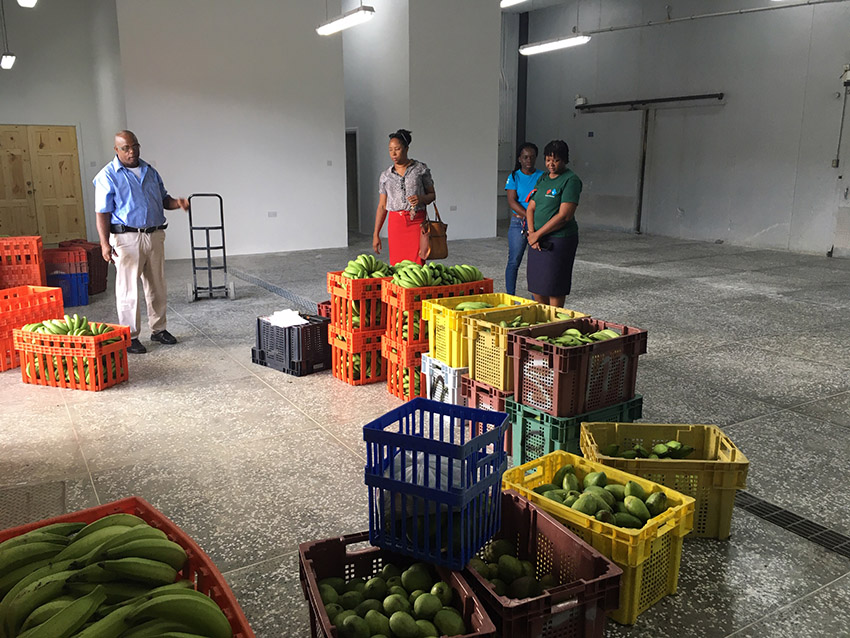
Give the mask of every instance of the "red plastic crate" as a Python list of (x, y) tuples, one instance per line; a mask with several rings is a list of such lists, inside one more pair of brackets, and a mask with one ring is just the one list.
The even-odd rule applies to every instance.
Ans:
[[(639, 355), (647, 352), (647, 331), (591, 318), (581, 318), (553, 325), (541, 325), (510, 332), (508, 339), (508, 354), (512, 359), (515, 380), (514, 395), (517, 402), (535, 408), (553, 416), (564, 417), (574, 416), (620, 403), (634, 398)], [(552, 337), (560, 335), (568, 328), (577, 328), (584, 334), (604, 329), (612, 329), (620, 333), (621, 337), (574, 347), (564, 347), (537, 340), (537, 336), (546, 335)]]
[(83, 239), (77, 239), (60, 242), (59, 248), (66, 247), (77, 246), (85, 249), (87, 253), (89, 280), (89, 295), (98, 294), (105, 291), (107, 287), (108, 271), (108, 262), (103, 259), (101, 247), (99, 243), (89, 242)]
[(331, 302), (329, 299), (328, 301), (317, 303), (317, 314), (322, 317), (330, 319), (331, 317)]
[[(461, 393), (465, 400), (465, 405), (474, 408), (502, 412), (506, 412), (506, 398), (513, 398), (513, 392), (500, 390), (482, 382), (470, 378), (468, 374), (463, 374), (461, 378)], [(512, 427), (506, 427), (504, 448), (510, 457), (512, 454)]]
[[(93, 336), (56, 335), (36, 333), (15, 329), (13, 335), (15, 348), (21, 353), (21, 373), (23, 383), (92, 391), (99, 391), (128, 380), (127, 348), (130, 344), (130, 329), (125, 326), (108, 324), (114, 329), (110, 332)], [(86, 363), (89, 371), (89, 382), (85, 378)], [(118, 339), (111, 343), (104, 343), (113, 339)]]
[[(333, 376), (352, 385), (362, 385), (387, 380), (387, 366), (381, 354), (381, 341), (384, 334), (381, 330), (357, 333), (345, 331), (330, 324), (328, 332), (328, 340), (332, 347), (332, 372)], [(355, 356), (359, 356), (361, 365), (360, 372), (355, 367)]]
[(234, 638), (254, 638), (255, 635), (251, 629), (246, 618), (226, 581), (213, 562), (191, 537), (149, 503), (140, 497), (128, 497), (111, 503), (0, 531), (0, 542), (48, 525), (57, 523), (76, 522), (91, 523), (105, 516), (120, 513), (133, 514), (144, 520), (150, 525), (163, 531), (169, 539), (183, 547), (187, 555), (187, 562), (177, 577), (195, 582), (195, 589), (207, 595), (215, 601), (222, 610), (230, 623)]
[(45, 286), (46, 278), (43, 256), (43, 245), (41, 236), (0, 237), (0, 289), (26, 285)]
[[(422, 395), (421, 380), (422, 367), (421, 360), (422, 354), (428, 351), (428, 344), (407, 344), (403, 342), (398, 342), (384, 336), (381, 343), (382, 354), (387, 364), (387, 387), (389, 392), (395, 396), (406, 401)], [(403, 379), (406, 374), (409, 380), (407, 392), (405, 391)], [(416, 386), (417, 380), (420, 384), (418, 391)]]
[[(321, 599), (318, 581), (330, 577), (342, 577), (347, 580), (358, 577), (366, 579), (379, 574), (385, 564), (391, 563), (401, 567), (409, 566), (413, 560), (377, 547), (349, 549), (353, 545), (361, 546), (369, 542), (369, 532), (364, 532), (325, 540), (300, 544), (299, 549), (299, 568), (302, 590), (310, 606), (311, 635), (315, 638), (341, 638), (343, 634), (331, 623)], [(466, 625), (472, 629), (472, 633), (457, 638), (496, 638), (495, 626), (488, 616), (466, 579), (459, 573), (434, 564), (433, 568), (440, 579), (451, 585), (453, 592), (453, 606), (460, 611)]]
[(502, 526), (495, 539), (503, 539), (514, 545), (517, 559), (530, 561), (534, 566), (537, 579), (551, 573), (560, 583), (548, 589), (541, 596), (517, 599), (497, 595), (491, 583), (471, 568), (467, 568), (463, 573), (482, 603), (495, 625), (499, 636), (514, 638), (603, 638), (607, 611), (617, 610), (619, 603), (619, 592), (622, 569), (573, 533), (553, 517), (531, 503), (514, 491), (502, 491)]
[(355, 331), (359, 330), (368, 331), (384, 329), (387, 321), (385, 304), (381, 301), (381, 283), (388, 278), (351, 279), (343, 276), (341, 271), (327, 272), (327, 288), (331, 296), (331, 316), (332, 324), (347, 331)]
[(60, 316), (63, 312), (63, 300), (61, 288), (34, 286), (23, 286), (0, 290), (0, 372), (19, 366), (20, 354), (15, 350), (13, 338), (13, 330), (29, 323), (35, 323), (47, 318)]

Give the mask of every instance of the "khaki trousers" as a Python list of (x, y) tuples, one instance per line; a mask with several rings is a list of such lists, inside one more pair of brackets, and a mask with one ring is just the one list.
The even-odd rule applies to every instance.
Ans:
[(165, 230), (158, 230), (151, 233), (128, 232), (110, 235), (110, 242), (115, 252), (113, 256), (116, 268), (116, 282), (115, 289), (119, 324), (129, 326), (132, 338), (138, 338), (141, 328), (138, 283), (141, 278), (146, 301), (148, 321), (152, 332), (156, 332), (166, 329), (167, 292), (164, 269), (164, 252)]

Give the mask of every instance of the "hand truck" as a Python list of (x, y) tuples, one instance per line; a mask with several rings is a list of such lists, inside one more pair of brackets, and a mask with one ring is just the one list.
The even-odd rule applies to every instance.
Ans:
[[(187, 301), (191, 303), (202, 297), (211, 298), (221, 295), (232, 300), (236, 298), (234, 281), (228, 281), (227, 275), (224, 226), (223, 200), (219, 194), (211, 193), (196, 193), (189, 196), (189, 204), (188, 215), (190, 235), (193, 282), (189, 282), (187, 288)], [(219, 206), (219, 225), (194, 226), (192, 212), (192, 198), (217, 198)], [(213, 273), (216, 269), (223, 272), (223, 284), (214, 285)], [(195, 245), (195, 231), (203, 231), (204, 245)], [(206, 251), (206, 265), (198, 265), (197, 251)], [(212, 245), (211, 232), (220, 232), (220, 245)], [(206, 272), (206, 285), (198, 283), (198, 271)], [(217, 255), (219, 250), (221, 254), (221, 263), (213, 266), (213, 251)]]

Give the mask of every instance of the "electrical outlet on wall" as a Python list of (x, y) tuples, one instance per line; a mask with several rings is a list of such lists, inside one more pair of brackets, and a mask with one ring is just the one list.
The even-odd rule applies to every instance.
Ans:
[(268, 210), (267, 215), (269, 218), (276, 218), (278, 214), (278, 212), (276, 211), (269, 211)]
[(457, 206), (455, 205), (451, 205), (449, 209), (451, 211), (455, 211), (457, 210)]

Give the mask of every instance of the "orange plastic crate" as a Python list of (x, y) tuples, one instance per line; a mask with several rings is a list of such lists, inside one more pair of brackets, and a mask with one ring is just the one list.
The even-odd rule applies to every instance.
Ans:
[[(332, 346), (332, 373), (334, 377), (355, 386), (378, 382), (387, 379), (387, 366), (381, 355), (382, 330), (369, 333), (348, 333), (330, 325), (329, 330), (329, 341)], [(343, 336), (345, 341), (338, 340), (336, 336)], [(359, 369), (356, 364), (358, 357), (360, 362)]]
[[(381, 341), (382, 354), (387, 364), (387, 387), (389, 392), (395, 396), (405, 401), (421, 396), (422, 392), (421, 383), (422, 366), (421, 361), (422, 354), (428, 350), (428, 343), (413, 345), (395, 341), (385, 336)], [(405, 390), (404, 383), (405, 374), (409, 380), (407, 390)]]
[[(13, 335), (15, 348), (21, 353), (21, 373), (23, 383), (92, 391), (99, 391), (128, 380), (127, 348), (130, 344), (130, 329), (125, 326), (112, 325), (113, 331), (93, 336), (80, 336), (41, 334), (15, 329)], [(89, 381), (85, 379), (86, 367), (89, 373)], [(105, 343), (114, 339), (118, 341)]]
[(133, 514), (144, 520), (150, 525), (163, 531), (170, 540), (180, 545), (186, 552), (188, 558), (186, 564), (177, 577), (195, 582), (195, 589), (207, 595), (217, 603), (229, 621), (233, 632), (233, 638), (254, 638), (254, 634), (232, 591), (226, 581), (213, 562), (191, 537), (144, 499), (137, 497), (128, 497), (111, 503), (0, 531), (0, 542), (13, 538), (45, 526), (57, 523), (76, 522), (91, 523), (105, 516), (120, 513)]
[(386, 327), (386, 336), (396, 342), (402, 342), (412, 346), (417, 345), (429, 345), (429, 334), (428, 323), (422, 319), (422, 310), (404, 310), (393, 305), (385, 304), (387, 318)]
[(60, 288), (36, 286), (21, 286), (0, 291), (0, 372), (19, 366), (20, 356), (14, 347), (13, 330), (29, 323), (35, 323), (47, 318), (59, 316), (63, 311), (63, 303), (62, 292)]
[(43, 256), (43, 245), (41, 236), (18, 236), (0, 238), (0, 289), (26, 285), (45, 286), (46, 278)]
[(478, 281), (446, 286), (438, 286), (414, 288), (405, 288), (393, 283), (391, 278), (386, 278), (382, 286), (382, 298), (388, 305), (405, 310), (416, 310), (421, 311), (423, 299), (432, 299), (489, 293), (493, 293), (493, 280), (486, 278)]

